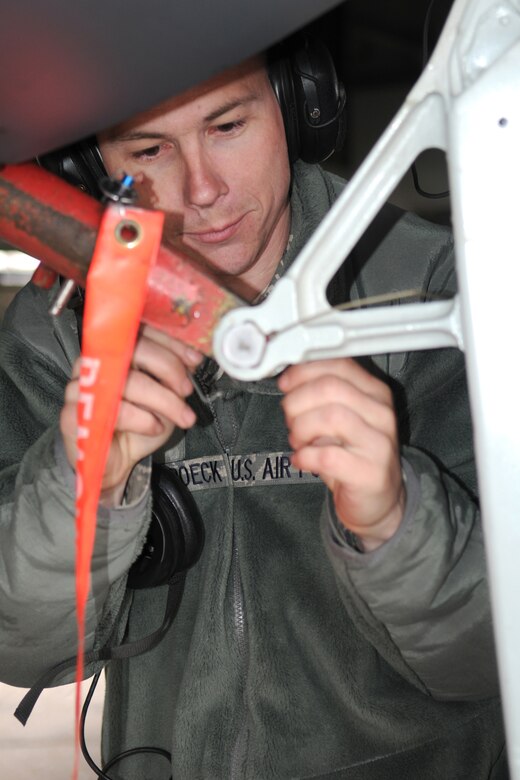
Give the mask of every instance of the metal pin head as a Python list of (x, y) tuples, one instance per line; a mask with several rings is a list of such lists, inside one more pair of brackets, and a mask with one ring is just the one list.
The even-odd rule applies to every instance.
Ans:
[(267, 337), (260, 330), (256, 324), (252, 322), (245, 322), (238, 325), (232, 326), (223, 334), (222, 343), (222, 350), (223, 354), (227, 360), (234, 365), (241, 368), (251, 368), (258, 365), (265, 351), (267, 341)]
[(137, 200), (137, 194), (134, 188), (134, 177), (128, 174), (123, 174), (120, 179), (109, 177), (102, 177), (99, 182), (99, 187), (102, 193), (105, 203), (110, 201), (126, 205), (131, 205)]

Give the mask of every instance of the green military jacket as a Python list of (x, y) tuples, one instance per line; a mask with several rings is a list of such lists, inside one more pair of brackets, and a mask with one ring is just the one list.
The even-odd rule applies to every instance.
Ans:
[[(151, 745), (171, 751), (171, 765), (154, 755), (128, 757), (110, 771), (120, 780), (320, 778), (355, 780), (476, 780), (507, 777), (481, 531), (463, 356), (455, 349), (374, 357), (365, 361), (370, 370), (387, 377), (395, 393), (407, 490), (406, 514), (398, 533), (378, 550), (364, 554), (349, 545), (335, 519), (333, 506), (320, 477), (293, 469), (276, 381), (238, 383), (206, 363), (197, 376), (202, 396), (192, 396), (199, 424), (154, 457), (175, 471), (198, 504), (206, 531), (201, 559), (188, 573), (179, 613), (163, 641), (147, 654), (108, 664), (103, 743), (105, 761), (128, 748)], [(48, 294), (29, 285), (18, 297), (6, 317), (0, 337), (1, 515), (0, 538), (0, 670), (4, 682), (30, 687), (45, 670), (75, 654), (73, 474), (65, 459), (57, 421), (71, 365), (78, 353), (77, 319), (71, 310), (55, 322), (47, 314)], [(163, 616), (167, 587), (130, 591), (124, 575), (141, 550), (150, 518), (150, 491), (142, 486), (145, 466), (137, 467), (125, 506), (110, 511), (100, 508), (87, 619), (88, 647), (135, 640), (156, 630)], [(452, 294), (456, 286), (450, 231), (388, 206), (328, 286), (331, 302), (414, 288), (429, 294)], [(293, 185), (291, 238), (274, 281), (289, 266), (337, 196), (344, 183), (318, 168), (296, 163)]]

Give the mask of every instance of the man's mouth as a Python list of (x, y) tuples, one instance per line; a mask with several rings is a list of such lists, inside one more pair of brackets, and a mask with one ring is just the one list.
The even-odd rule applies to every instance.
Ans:
[(223, 242), (233, 237), (238, 230), (245, 215), (242, 215), (238, 220), (221, 226), (215, 226), (208, 230), (204, 230), (199, 232), (183, 231), (184, 237), (201, 243), (210, 244)]

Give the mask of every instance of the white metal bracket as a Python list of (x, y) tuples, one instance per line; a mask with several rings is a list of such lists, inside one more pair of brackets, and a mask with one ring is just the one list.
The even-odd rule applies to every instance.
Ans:
[[(439, 42), (426, 68), (396, 116), (298, 258), (264, 303), (231, 311), (223, 319), (214, 337), (215, 357), (229, 374), (241, 379), (256, 379), (275, 373), (286, 364), (315, 358), (464, 345), (475, 436), (479, 482), (511, 775), (513, 779), (520, 780), (520, 606), (520, 417), (519, 408), (520, 269), (518, 188), (520, 180), (520, 0), (455, 0)], [(330, 308), (325, 293), (328, 282), (419, 153), (432, 146), (446, 151), (450, 184), (459, 296), (449, 307), (442, 301), (341, 312)]]

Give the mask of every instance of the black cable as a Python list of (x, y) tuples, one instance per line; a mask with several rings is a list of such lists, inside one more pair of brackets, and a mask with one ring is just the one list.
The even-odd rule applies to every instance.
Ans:
[(88, 712), (88, 708), (92, 699), (94, 692), (101, 674), (101, 670), (95, 674), (84, 702), (81, 713), (80, 720), (80, 743), (82, 754), (90, 768), (98, 775), (98, 780), (111, 780), (97, 765), (92, 758), (86, 745), (85, 730), (86, 717)]
[[(150, 753), (159, 755), (163, 757), (171, 764), (171, 753), (161, 748), (151, 746), (134, 748), (121, 752), (104, 765), (102, 769), (95, 763), (88, 750), (85, 735), (85, 727), (88, 710), (98, 682), (101, 674), (101, 670), (95, 674), (84, 702), (81, 713), (80, 720), (80, 744), (82, 753), (85, 760), (88, 765), (97, 776), (98, 780), (115, 780), (105, 773), (114, 766), (114, 765), (125, 758), (135, 755), (145, 753)], [(172, 780), (172, 776), (168, 779)]]
[[(105, 765), (104, 770), (107, 770), (113, 767), (116, 763), (125, 758), (136, 754), (147, 753), (157, 754), (166, 758), (171, 766), (171, 754), (164, 749), (151, 746), (146, 747), (130, 749), (121, 753), (113, 758)], [(169, 780), (173, 780), (171, 774)], [(104, 780), (103, 776), (102, 780)]]
[(422, 48), (422, 52), (423, 58), (422, 62), (423, 66), (423, 70), (426, 66), (429, 58), (429, 44), (428, 40), (429, 36), (429, 31), (431, 16), (435, 0), (430, 0), (426, 11), (423, 29)]
[[(168, 593), (164, 619), (160, 628), (152, 634), (144, 638), (109, 649), (103, 660), (107, 659), (114, 660), (135, 656), (148, 651), (159, 643), (171, 626), (179, 608), (185, 586), (186, 571), (182, 570), (175, 573), (170, 579), (168, 586)], [(162, 756), (171, 764), (171, 753), (164, 749), (152, 746), (133, 748), (120, 753), (108, 761), (103, 769), (99, 768), (92, 758), (87, 748), (85, 736), (85, 724), (89, 706), (99, 679), (102, 669), (95, 674), (85, 700), (81, 713), (79, 734), (81, 750), (87, 764), (97, 775), (98, 780), (115, 780), (105, 773), (117, 763), (123, 759), (137, 754), (150, 753)]]

